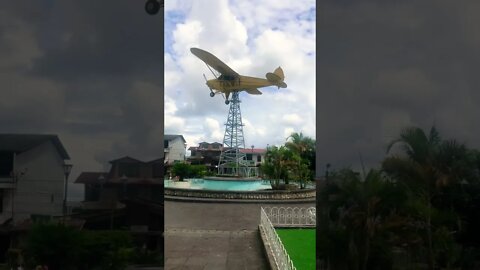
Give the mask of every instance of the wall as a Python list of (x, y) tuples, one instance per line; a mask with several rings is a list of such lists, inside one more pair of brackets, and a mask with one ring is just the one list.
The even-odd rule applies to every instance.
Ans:
[(17, 181), (15, 189), (4, 189), (4, 209), (0, 216), (0, 222), (3, 222), (12, 216), (11, 208), (12, 206), (12, 190), (14, 193), (14, 218), (16, 223), (25, 219), (29, 218), (31, 214), (58, 216), (62, 215), (62, 210), (64, 191), (64, 181), (63, 160), (52, 143), (49, 141), (40, 145), (25, 152), (16, 155), (15, 159), (14, 170), (21, 171), (26, 168), (27, 172)]
[(165, 154), (165, 161), (169, 163), (173, 163), (176, 160), (181, 161), (185, 160), (186, 148), (182, 139), (178, 137), (171, 141), (169, 141), (169, 148), (168, 146), (169, 151)]

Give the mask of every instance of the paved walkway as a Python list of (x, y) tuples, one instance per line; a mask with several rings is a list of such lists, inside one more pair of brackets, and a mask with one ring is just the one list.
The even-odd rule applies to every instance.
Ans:
[[(253, 270), (268, 269), (268, 264), (263, 253), (263, 247), (258, 232), (258, 226), (260, 218), (260, 206), (287, 206), (287, 204), (270, 204), (212, 203), (165, 201), (165, 264), (165, 269), (172, 270), (176, 269), (189, 270), (219, 270), (226, 269), (230, 270), (243, 269)], [(314, 203), (294, 204), (300, 207), (314, 206)]]

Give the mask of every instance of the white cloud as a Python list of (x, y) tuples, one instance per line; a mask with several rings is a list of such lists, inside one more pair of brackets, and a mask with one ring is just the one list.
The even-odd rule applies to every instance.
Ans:
[(172, 134), (174, 130), (184, 135), (189, 146), (194, 146), (201, 141), (223, 141), (224, 125), (229, 110), (221, 96), (210, 97), (202, 74), (206, 75), (209, 79), (213, 77), (204, 63), (189, 52), (191, 47), (199, 47), (214, 54), (232, 68), (242, 75), (262, 77), (279, 66), (283, 68), (288, 88), (279, 90), (275, 87), (261, 88), (263, 95), (251, 96), (243, 92), (240, 96), (246, 146), (264, 147), (268, 144), (273, 145), (281, 145), (291, 133), (301, 131), (308, 136), (315, 138), (315, 21), (304, 18), (315, 6), (315, 2), (310, 0), (286, 4), (278, 1), (240, 1), (211, 0), (207, 1), (183, 1), (166, 5), (166, 12), (182, 13), (184, 19), (171, 29), (164, 29), (174, 37), (166, 47), (174, 50), (165, 52), (165, 132)]
[(299, 115), (295, 113), (291, 113), (293, 114), (285, 114), (282, 118), (284, 122), (284, 123), (288, 124), (297, 125), (301, 123), (303, 121)]

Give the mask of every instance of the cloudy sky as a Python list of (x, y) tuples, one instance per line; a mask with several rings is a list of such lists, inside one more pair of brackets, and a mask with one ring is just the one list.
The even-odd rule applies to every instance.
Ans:
[(455, 138), (471, 147), (480, 148), (480, 98), (478, 70), (480, 59), (480, 2), (476, 1), (332, 1), (321, 1), (318, 7), (317, 61), (317, 158), (318, 173), (323, 175), (325, 163), (331, 163), (334, 168), (349, 166), (359, 168), (361, 154), (367, 166), (377, 166), (385, 154), (387, 143), (397, 136), (403, 127), (412, 125), (428, 129), (434, 124), (445, 138)]
[[(31, 1), (20, 3), (16, 1), (1, 1), (0, 9), (0, 133), (41, 133), (58, 134), (71, 157), (74, 165), (70, 179), (71, 183), (81, 171), (101, 171), (108, 168), (108, 161), (127, 155), (148, 161), (162, 155), (163, 111), (163, 15), (151, 16), (144, 11), (144, 1), (119, 0), (113, 1), (63, 1)], [(82, 199), (82, 185), (70, 185), (71, 198)]]
[(260, 88), (264, 95), (250, 96), (243, 91), (240, 95), (246, 147), (264, 148), (268, 145), (281, 145), (293, 131), (315, 138), (315, 0), (291, 1), (239, 1), (216, 0), (194, 1), (179, 0), (165, 2), (165, 134), (182, 134), (187, 141), (188, 146), (197, 146), (199, 142), (223, 142), (224, 128), (228, 112), (228, 107), (221, 96), (210, 97), (203, 75), (210, 79), (214, 77), (202, 61), (190, 53), (190, 47), (198, 47), (212, 53), (240, 74), (264, 78), (267, 72), (271, 72), (280, 65), (283, 69), (288, 87), (277, 91), (277, 87)]
[[(246, 145), (258, 147), (283, 143), (288, 132), (295, 130), (317, 138), (319, 174), (323, 174), (327, 161), (335, 168), (346, 166), (358, 167), (360, 153), (368, 166), (376, 166), (385, 155), (385, 146), (405, 125), (415, 125), (427, 129), (435, 124), (445, 138), (455, 138), (473, 147), (480, 148), (479, 102), (480, 98), (478, 68), (480, 53), (480, 4), (474, 0), (456, 1), (320, 1), (314, 14), (314, 1), (206, 1), (167, 1), (165, 9), (165, 44), (162, 31), (163, 16), (150, 16), (145, 13), (143, 1), (118, 0), (114, 2), (84, 1), (31, 1), (27, 4), (10, 1), (0, 1), (0, 132), (57, 133), (71, 155), (74, 166), (71, 180), (75, 179), (79, 172), (103, 170), (110, 160), (126, 155), (148, 160), (160, 156), (162, 150), (163, 98), (163, 64), (165, 60), (165, 132), (184, 134), (190, 145), (203, 141), (221, 141), (228, 108), (219, 96), (210, 99), (202, 74), (212, 78), (206, 66), (189, 52), (189, 47), (196, 46), (212, 52), (241, 74), (262, 77), (279, 65), (285, 70), (287, 89), (264, 88), (261, 96), (241, 95)], [(80, 188), (70, 184), (74, 196), (81, 197)]]

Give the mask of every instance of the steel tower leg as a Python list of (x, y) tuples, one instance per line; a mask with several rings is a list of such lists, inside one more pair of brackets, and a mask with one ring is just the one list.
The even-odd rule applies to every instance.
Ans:
[(247, 176), (247, 170), (248, 166), (245, 153), (240, 153), (239, 149), (244, 149), (245, 145), (243, 131), (243, 127), (240, 108), (239, 92), (233, 92), (231, 98), (229, 111), (227, 119), (223, 143), (224, 148), (221, 153), (218, 168), (218, 175), (224, 175)]

